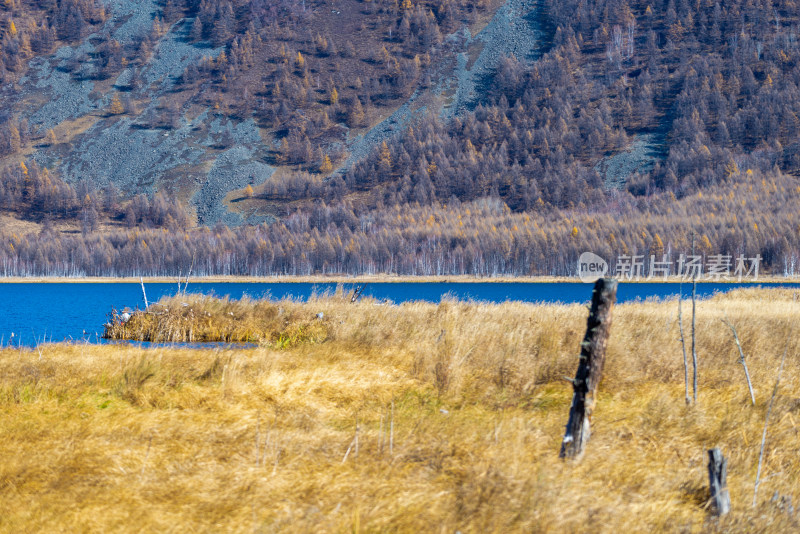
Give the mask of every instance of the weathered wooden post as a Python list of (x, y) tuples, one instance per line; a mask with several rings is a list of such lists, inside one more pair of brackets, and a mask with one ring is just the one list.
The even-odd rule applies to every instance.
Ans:
[(710, 496), (716, 515), (721, 516), (727, 514), (730, 510), (731, 505), (729, 492), (727, 488), (727, 461), (719, 448), (708, 449), (709, 459), (708, 468), (709, 476)]
[(612, 320), (611, 312), (616, 300), (617, 280), (602, 278), (595, 283), (587, 325), (587, 330), (581, 345), (580, 360), (575, 378), (572, 382), (574, 391), (568, 422), (559, 457), (579, 457), (583, 452), (586, 443), (590, 436), (590, 424), (595, 402), (596, 393), (601, 377), (604, 364), (606, 348)]

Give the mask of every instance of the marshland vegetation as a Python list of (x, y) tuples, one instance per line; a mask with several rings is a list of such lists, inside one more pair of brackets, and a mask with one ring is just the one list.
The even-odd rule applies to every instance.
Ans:
[[(197, 340), (213, 327), (233, 339), (240, 335), (259, 338), (255, 349), (142, 347), (128, 344), (44, 346), (0, 351), (0, 499), (0, 530), (150, 530), (307, 531), (619, 531), (792, 531), (799, 527), (786, 499), (800, 497), (797, 420), (800, 416), (798, 334), (791, 330), (800, 308), (791, 290), (738, 289), (697, 303), (698, 403), (684, 403), (684, 374), (675, 301), (647, 301), (617, 305), (588, 448), (579, 462), (557, 459), (573, 389), (563, 378), (573, 376), (588, 311), (581, 305), (494, 304), (451, 301), (386, 306), (366, 298), (352, 305), (344, 295), (330, 295), (305, 302), (230, 301), (189, 296), (163, 301), (128, 324), (139, 333), (156, 332), (158, 318), (172, 317), (173, 337), (190, 325)], [(710, 516), (705, 450), (717, 445), (727, 456), (732, 512), (719, 520)], [(770, 417), (757, 506), (751, 507), (765, 414), (788, 338), (788, 355)], [(731, 331), (720, 319), (735, 325), (753, 382), (756, 403), (753, 407)], [(286, 337), (294, 329), (315, 335)]]

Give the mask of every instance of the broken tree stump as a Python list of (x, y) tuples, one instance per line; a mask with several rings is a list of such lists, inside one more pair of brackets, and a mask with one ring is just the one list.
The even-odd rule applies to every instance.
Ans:
[(729, 492), (727, 486), (727, 461), (724, 457), (719, 447), (708, 450), (709, 458), (708, 468), (709, 476), (710, 496), (714, 510), (716, 515), (721, 516), (727, 514), (730, 510), (731, 505)]
[(616, 300), (617, 280), (602, 278), (595, 283), (587, 325), (587, 330), (581, 345), (580, 360), (575, 378), (572, 382), (574, 391), (569, 417), (559, 457), (580, 457), (590, 436), (590, 424), (595, 402), (596, 393), (601, 377), (605, 359), (605, 355), (612, 319), (611, 312)]

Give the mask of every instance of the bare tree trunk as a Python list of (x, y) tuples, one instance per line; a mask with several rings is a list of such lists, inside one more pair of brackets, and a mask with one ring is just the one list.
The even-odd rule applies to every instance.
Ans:
[(751, 398), (752, 405), (755, 406), (756, 402), (755, 400), (753, 388), (745, 358), (735, 327), (731, 323), (724, 319), (721, 319), (722, 322), (728, 326), (732, 330), (734, 337), (740, 356), (740, 362), (743, 366), (748, 387)]
[(605, 355), (612, 319), (612, 310), (616, 300), (617, 280), (602, 278), (597, 280), (594, 287), (590, 311), (587, 321), (587, 329), (581, 347), (580, 359), (575, 378), (572, 382), (574, 391), (568, 422), (559, 457), (580, 457), (591, 434), (590, 426), (597, 390), (602, 374), (605, 359)]
[(144, 300), (146, 311), (149, 307), (149, 304), (147, 298), (144, 284), (143, 279), (144, 278), (140, 277), (140, 282)]
[[(698, 367), (696, 347), (696, 296), (697, 274), (695, 273), (693, 277), (692, 294), (692, 330), (691, 334), (692, 338), (692, 347), (693, 375), (693, 402), (697, 403), (698, 389)], [(692, 239), (692, 256), (694, 256), (694, 233)]]
[(709, 475), (710, 497), (712, 501), (716, 515), (721, 516), (730, 512), (731, 505), (729, 492), (727, 488), (727, 461), (719, 448), (708, 449), (709, 458), (708, 469)]

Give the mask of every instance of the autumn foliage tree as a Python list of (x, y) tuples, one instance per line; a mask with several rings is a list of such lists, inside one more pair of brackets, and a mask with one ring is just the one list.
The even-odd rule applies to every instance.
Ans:
[(109, 113), (113, 115), (118, 115), (124, 113), (124, 107), (120, 99), (118, 94), (115, 93), (112, 97), (111, 102), (109, 106)]

